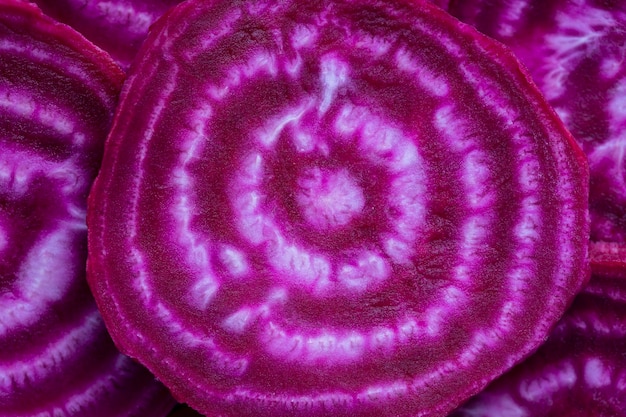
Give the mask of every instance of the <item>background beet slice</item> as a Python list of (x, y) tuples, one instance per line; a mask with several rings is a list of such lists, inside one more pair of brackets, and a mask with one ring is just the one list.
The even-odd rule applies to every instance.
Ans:
[(164, 416), (173, 405), (173, 400), (164, 387), (146, 370), (118, 352), (108, 334), (85, 281), (87, 248), (85, 215), (87, 195), (100, 163), (105, 137), (111, 122), (123, 74), (108, 56), (68, 27), (54, 22), (28, 3), (8, 0), (0, 0), (0, 417), (48, 416), (119, 417)]
[(592, 240), (626, 242), (626, 133), (626, 66), (624, 62), (624, 45), (626, 41), (626, 2), (589, 0), (574, 1), (564, 0), (450, 0), (448, 8), (449, 12), (463, 21), (473, 25), (481, 31), (511, 47), (520, 61), (528, 67), (533, 78), (588, 156), (591, 176), (590, 196), (591, 230)]
[(41, 7), (44, 12), (59, 21), (68, 24), (81, 33), (88, 39), (109, 53), (124, 69), (128, 68), (154, 21), (172, 7), (183, 0), (31, 0)]
[(558, 324), (548, 340), (534, 355), (494, 382), (483, 392), (453, 413), (450, 417), (540, 417), (557, 416), (586, 417), (615, 417), (626, 416), (626, 303), (626, 248), (613, 244), (597, 246), (592, 249), (592, 276), (591, 281)]
[(586, 278), (588, 227), (586, 217), (588, 179), (584, 156), (510, 52), (430, 4), (371, 1), (184, 2), (156, 23), (131, 71), (105, 151), (104, 164), (89, 199), (89, 280), (113, 337), (123, 350), (146, 364), (179, 398), (209, 416), (441, 416), (538, 346)]

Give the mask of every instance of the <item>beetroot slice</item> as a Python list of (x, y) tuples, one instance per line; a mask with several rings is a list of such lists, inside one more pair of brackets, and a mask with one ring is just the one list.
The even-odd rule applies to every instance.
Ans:
[(125, 417), (164, 416), (173, 405), (173, 400), (164, 387), (146, 370), (119, 352), (108, 335), (85, 280), (87, 238), (85, 218), (87, 195), (100, 163), (105, 138), (112, 118), (124, 74), (109, 57), (68, 27), (54, 22), (29, 3), (9, 0), (0, 0), (0, 417), (55, 416), (72, 417)]
[(548, 340), (534, 355), (497, 380), (484, 391), (454, 413), (450, 417), (541, 417), (546, 416), (590, 417), (615, 417), (626, 416), (626, 304), (626, 247), (618, 248), (614, 245), (592, 248), (592, 281), (575, 300), (573, 305), (558, 324)]
[(383, 0), (231, 2), (183, 2), (156, 23), (130, 73), (106, 148), (103, 167), (89, 199), (90, 252), (87, 275), (112, 335), (122, 349), (148, 366), (179, 398), (209, 416), (432, 416), (445, 414), (538, 346), (587, 277), (587, 174), (584, 156), (510, 52), (430, 4)]
[(134, 57), (145, 38), (151, 25), (170, 8), (181, 2), (181, 0), (37, 0), (31, 0), (41, 7), (44, 12), (59, 21), (68, 24), (81, 33), (88, 39), (109, 53), (124, 69), (128, 69)]
[(611, 2), (592, 0), (537, 0), (519, 1), (497, 0), (451, 0), (448, 9), (453, 15), (512, 48), (516, 55), (529, 69), (533, 78), (588, 156), (591, 177), (590, 196), (591, 236), (592, 240), (626, 242), (626, 135), (626, 65), (624, 61), (624, 45), (626, 41), (626, 1)]

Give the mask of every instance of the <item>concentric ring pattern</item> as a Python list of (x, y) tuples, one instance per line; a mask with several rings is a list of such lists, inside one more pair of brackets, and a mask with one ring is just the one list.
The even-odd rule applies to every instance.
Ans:
[(539, 345), (587, 276), (587, 174), (584, 156), (510, 53), (427, 3), (333, 1), (185, 2), (166, 15), (153, 29), (129, 78), (105, 152), (104, 166), (90, 197), (90, 235), (89, 280), (116, 342), (147, 366), (183, 400), (207, 415), (339, 416), (442, 415)]
[(608, 241), (626, 243), (626, 174), (626, 66), (624, 62), (624, 45), (626, 41), (626, 1), (568, 0), (450, 0), (447, 10), (462, 21), (473, 25), (483, 33), (508, 45), (529, 70), (534, 80), (588, 156), (590, 171), (590, 192), (591, 238), (595, 241)]
[(174, 402), (165, 389), (144, 368), (118, 352), (109, 336), (85, 280), (87, 251), (86, 214), (87, 195), (100, 163), (104, 140), (111, 122), (123, 76), (121, 71), (108, 56), (72, 30), (43, 16), (37, 8), (25, 2), (2, 0), (0, 4), (0, 417), (134, 416), (165, 415)]
[(127, 70), (148, 32), (151, 25), (170, 8), (182, 1), (180, 0), (110, 0), (104, 1), (68, 0), (33, 0), (47, 14), (57, 20), (69, 25), (82, 34), (92, 42), (109, 53), (113, 59), (121, 65), (123, 69)]
[(611, 251), (618, 248), (598, 247), (598, 259), (592, 259), (593, 274), (590, 283), (576, 298), (574, 303), (557, 325), (546, 343), (531, 357), (496, 381), (451, 416), (455, 417), (468, 416), (500, 417), (506, 415), (523, 417), (558, 416), (584, 416), (613, 417), (626, 416), (626, 362), (623, 353), (626, 349), (626, 271), (622, 248), (621, 267)]

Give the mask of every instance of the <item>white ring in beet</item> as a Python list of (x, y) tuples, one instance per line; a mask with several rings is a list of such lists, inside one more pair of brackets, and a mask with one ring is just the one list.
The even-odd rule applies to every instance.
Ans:
[(546, 343), (532, 356), (492, 383), (485, 390), (458, 409), (451, 417), (501, 417), (505, 416), (532, 417), (566, 416), (575, 417), (626, 417), (626, 327), (626, 248), (622, 245), (603, 242), (591, 245), (592, 280), (579, 295), (552, 332)]
[(181, 399), (209, 416), (393, 416), (443, 415), (538, 346), (587, 277), (587, 171), (584, 156), (509, 52), (430, 5), (397, 1), (271, 2), (186, 1), (157, 22), (130, 76), (105, 151), (105, 161), (90, 198), (88, 221), (90, 228), (89, 281), (115, 340), (128, 353), (142, 361)]
[(54, 22), (29, 3), (13, 0), (0, 0), (0, 417), (125, 417), (164, 416), (173, 405), (173, 400), (165, 388), (145, 369), (117, 350), (109, 336), (85, 280), (87, 251), (86, 208), (88, 191), (99, 167), (105, 138), (111, 123), (124, 74), (107, 55), (68, 27)]
[(448, 5), (442, 4), (455, 17), (508, 46), (528, 69), (534, 80), (587, 155), (590, 169), (590, 198), (591, 238), (595, 241), (609, 241), (626, 243), (626, 178), (624, 174), (626, 165), (626, 137), (624, 133), (626, 126), (626, 66), (624, 62), (624, 45), (626, 41), (626, 1), (568, 0), (450, 0)]

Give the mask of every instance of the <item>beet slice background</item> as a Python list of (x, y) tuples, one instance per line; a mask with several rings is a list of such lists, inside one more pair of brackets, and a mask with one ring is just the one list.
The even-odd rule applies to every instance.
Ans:
[(189, 2), (177, 6), (156, 23), (129, 75), (106, 147), (103, 167), (89, 198), (89, 281), (112, 335), (124, 351), (144, 363), (183, 401), (209, 416), (381, 416), (443, 415), (539, 346), (587, 277), (587, 170), (584, 155), (510, 52), (431, 5), (395, 1)]
[(59, 21), (69, 25), (81, 33), (88, 39), (106, 51), (127, 71), (132, 61), (145, 38), (151, 25), (170, 8), (181, 2), (181, 0), (37, 0), (30, 0), (37, 4), (45, 13)]
[(591, 249), (592, 273), (591, 282), (574, 301), (573, 305), (559, 322), (548, 340), (534, 355), (494, 382), (484, 391), (453, 413), (450, 417), (540, 417), (559, 416), (584, 417), (588, 416), (605, 417), (615, 417), (626, 416), (626, 303), (626, 247), (610, 244), (600, 244)]
[(106, 135), (112, 119), (124, 74), (107, 55), (68, 27), (54, 22), (29, 3), (7, 0), (0, 0), (0, 417), (46, 416), (123, 417), (165, 416), (174, 403), (168, 392), (149, 372), (116, 349), (108, 334), (86, 282), (87, 235), (85, 219), (88, 191), (99, 167)]
[(583, 0), (574, 2), (565, 0), (535, 0), (519, 1), (497, 0), (450, 0), (448, 10), (451, 14), (510, 47), (523, 64), (527, 66), (534, 80), (588, 156), (591, 176), (590, 195), (591, 233), (592, 240), (603, 241), (626, 242), (626, 157), (624, 151), (626, 147), (626, 66), (624, 62), (624, 45), (626, 41), (626, 1)]

